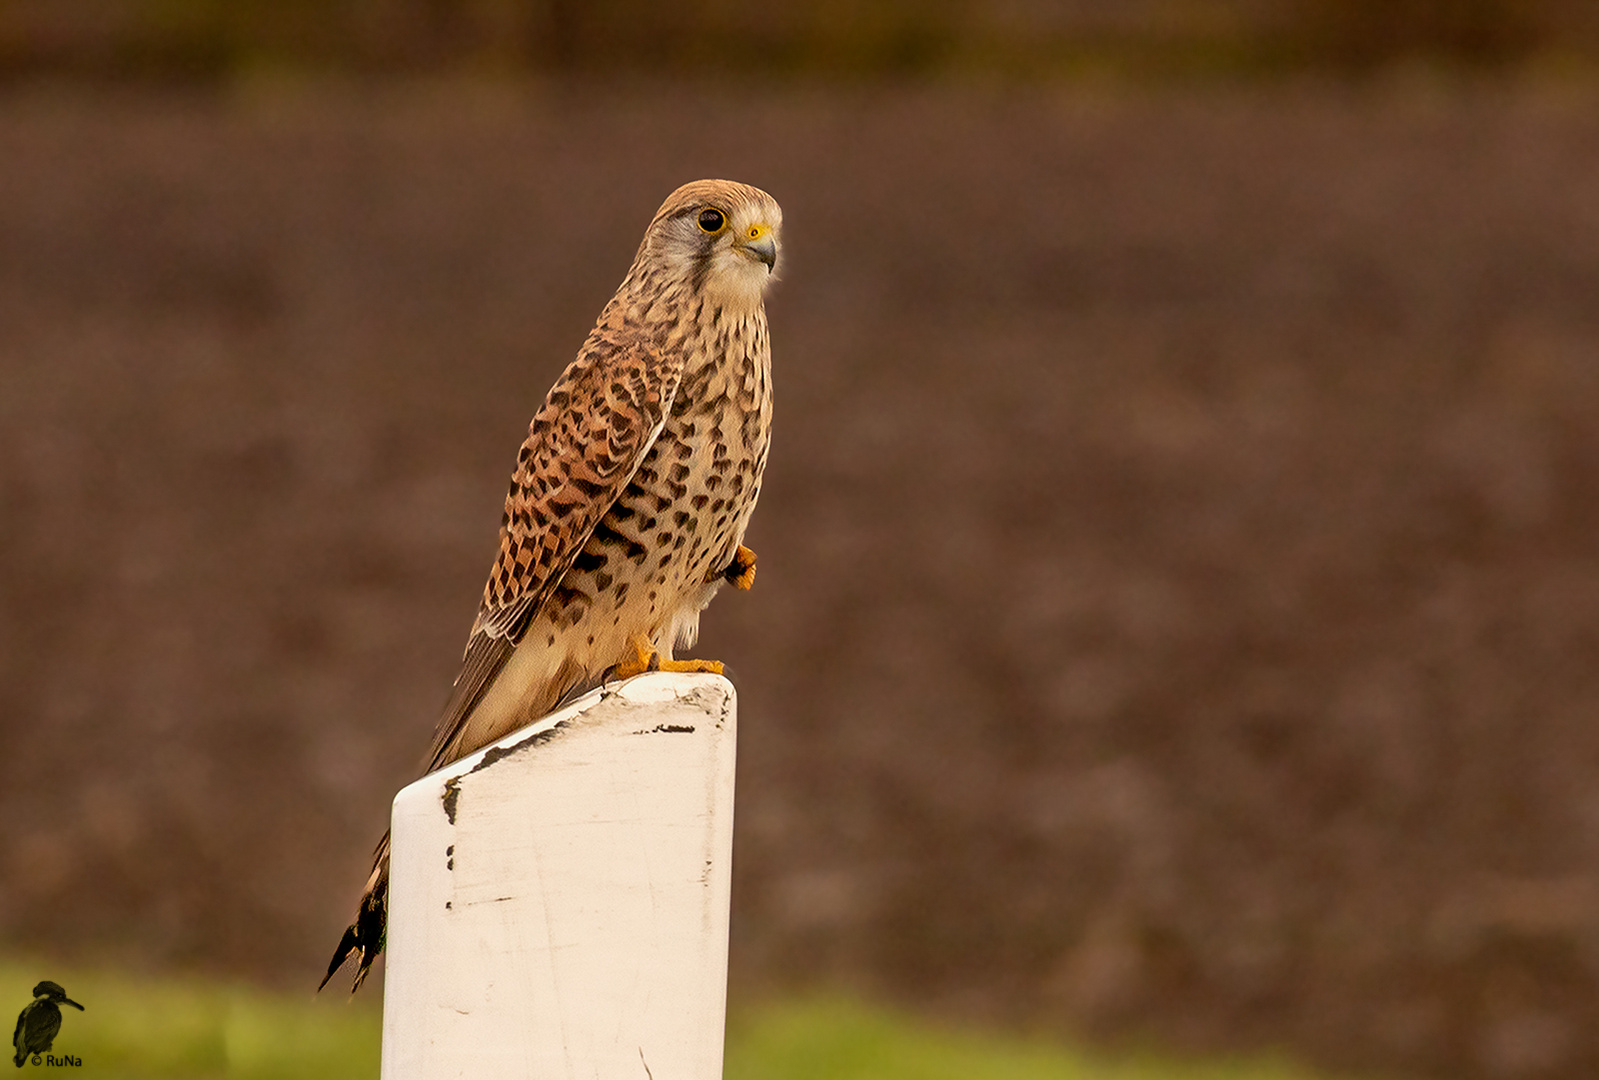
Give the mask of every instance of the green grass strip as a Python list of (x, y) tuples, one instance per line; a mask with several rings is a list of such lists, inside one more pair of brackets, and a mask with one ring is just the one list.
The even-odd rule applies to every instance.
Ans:
[(817, 999), (787, 1003), (735, 1014), (729, 1028), (726, 1080), (1031, 1080), (1312, 1080), (1314, 1074), (1285, 1062), (1271, 1059), (1187, 1061), (1156, 1055), (1104, 1055), (1081, 1052), (1052, 1041), (1015, 1036), (944, 1029), (932, 1023), (843, 999)]
[(143, 978), (129, 974), (76, 970), (53, 962), (0, 962), (0, 1019), (9, 1034), (16, 1012), (29, 1002), (33, 985), (43, 978), (58, 982), (86, 1011), (63, 1009), (63, 1025), (51, 1052), (82, 1059), (83, 1075), (98, 1078), (184, 1080), (204, 1078), (342, 1080), (378, 1076), (381, 1015), (377, 998), (347, 1002), (341, 994), (314, 1000), (308, 990), (304, 996), (269, 992), (247, 986), (173, 977)]
[[(378, 1077), (381, 1019), (379, 995), (370, 993), (351, 1001), (341, 994), (287, 994), (213, 981), (78, 970), (56, 963), (0, 961), (0, 1022), (9, 1026), (41, 978), (57, 981), (88, 1011), (67, 1010), (52, 1053), (81, 1059), (85, 1075), (107, 1080), (233, 1078), (240, 1080), (359, 1080)], [(1315, 1074), (1274, 1059), (1188, 1061), (1169, 1057), (1091, 1054), (1042, 1039), (945, 1029), (936, 1023), (842, 998), (807, 998), (734, 1008), (728, 1035), (726, 1080), (1311, 1080)]]

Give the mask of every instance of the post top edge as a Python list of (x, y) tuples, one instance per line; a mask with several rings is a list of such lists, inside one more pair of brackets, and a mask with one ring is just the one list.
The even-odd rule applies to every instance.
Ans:
[(725, 676), (710, 673), (649, 672), (618, 682), (600, 686), (555, 711), (511, 732), (496, 742), (411, 782), (396, 794), (394, 804), (413, 798), (437, 799), (441, 787), (482, 767), (491, 756), (498, 758), (608, 702), (617, 701), (630, 705), (648, 706), (695, 696), (707, 696), (713, 701), (736, 703), (736, 688)]

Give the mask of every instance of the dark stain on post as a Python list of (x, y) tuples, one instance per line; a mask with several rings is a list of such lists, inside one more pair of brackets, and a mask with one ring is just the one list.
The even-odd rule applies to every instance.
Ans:
[(442, 804), (450, 824), (456, 824), (456, 811), (460, 792), (459, 785), (462, 778), (473, 774), (513, 754), (541, 745), (554, 737), (568, 722), (562, 721), (549, 729), (539, 732), (508, 747), (494, 747), (485, 752), (481, 761), (465, 774), (446, 781)]
[(526, 750), (542, 745), (551, 740), (567, 725), (567, 721), (562, 721), (546, 730), (538, 732), (508, 747), (494, 747), (485, 752), (482, 760), (465, 775), (470, 775), (489, 767), (500, 760)]
[(459, 795), (459, 776), (445, 782), (445, 791), (441, 801), (450, 824), (454, 825), (456, 821), (456, 812)]

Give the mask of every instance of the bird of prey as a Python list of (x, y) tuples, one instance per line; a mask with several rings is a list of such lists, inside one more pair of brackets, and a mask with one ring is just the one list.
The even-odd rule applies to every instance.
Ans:
[[(703, 179), (673, 191), (650, 222), (627, 275), (529, 425), (505, 500), (499, 548), (455, 683), (434, 736), (424, 773), (458, 760), (552, 710), (567, 694), (602, 677), (621, 678), (652, 670), (721, 672), (717, 662), (673, 659), (673, 650), (694, 644), (701, 612), (724, 582), (747, 590), (755, 577), (755, 555), (741, 543), (757, 499), (767, 458), (772, 404), (769, 338), (763, 298), (778, 265), (782, 210), (768, 193), (742, 183)], [(351, 991), (359, 988), (385, 939), (389, 838), (383, 838), (354, 922), (343, 934), (322, 985), (353, 955), (357, 963)]]
[(20, 1069), (29, 1056), (49, 1052), (62, 1024), (62, 1016), (59, 1005), (66, 1004), (83, 1012), (84, 1006), (68, 998), (63, 987), (54, 982), (46, 980), (38, 983), (33, 990), (34, 1000), (24, 1007), (19, 1015), (14, 1033), (14, 1064)]

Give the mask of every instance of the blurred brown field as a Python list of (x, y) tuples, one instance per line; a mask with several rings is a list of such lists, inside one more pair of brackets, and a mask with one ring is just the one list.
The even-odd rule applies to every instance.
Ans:
[(1095, 71), (1143, 78), (1193, 74), (1276, 75), (1292, 72), (1367, 72), (1400, 61), (1438, 62), (1475, 70), (1599, 62), (1599, 10), (1588, 0), (829, 0), (767, 4), (709, 0), (195, 0), (0, 0), (0, 77), (54, 76), (181, 81), (227, 79), (242, 70), (283, 68), (373, 73), (555, 71), (878, 77), (886, 75), (989, 72), (1015, 78)]
[[(180, 86), (73, 82), (58, 68), (0, 92), (0, 946), (85, 960), (230, 972), (309, 988), (344, 923), (393, 792), (410, 779), (456, 664), (491, 555), (504, 484), (528, 417), (622, 275), (652, 209), (680, 181), (719, 174), (765, 186), (786, 208), (784, 279), (770, 304), (779, 400), (772, 467), (749, 543), (762, 555), (756, 589), (717, 600), (699, 653), (730, 662), (743, 713), (733, 963), (739, 988), (843, 985), (966, 1016), (1186, 1047), (1282, 1046), (1332, 1064), (1452, 1077), (1575, 1077), (1599, 1074), (1599, 94), (1586, 78), (1397, 77), (1137, 86), (1065, 81), (704, 82), (661, 75), (346, 81), (259, 76)], [(44, 9), (11, 3), (0, 28)]]

